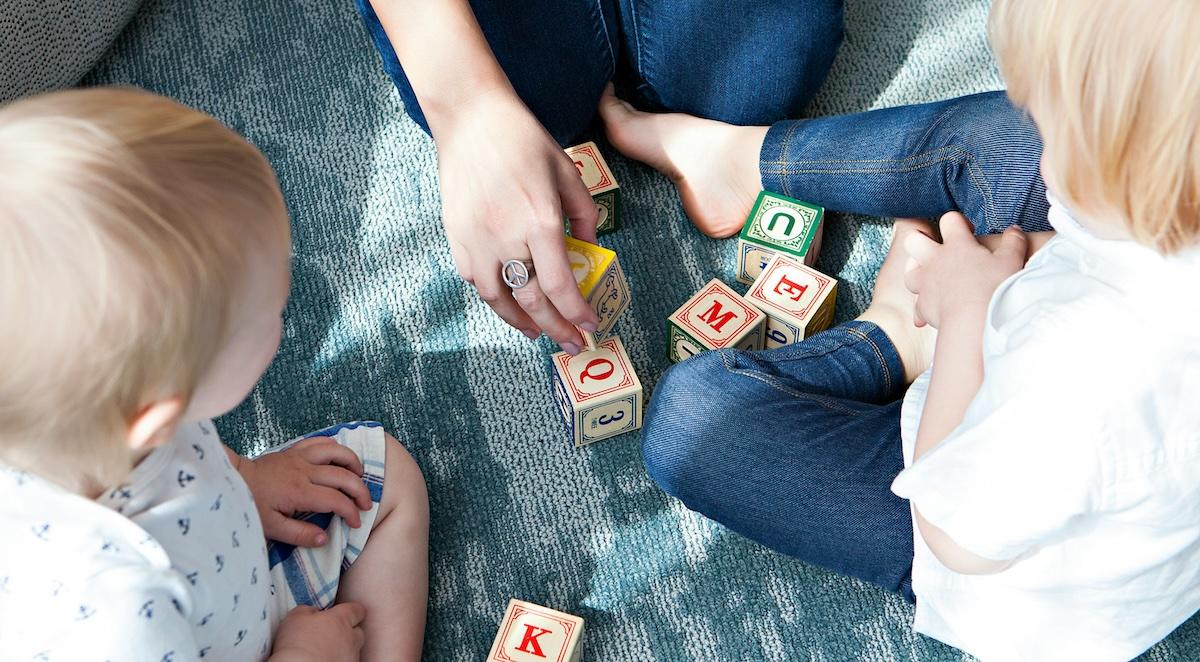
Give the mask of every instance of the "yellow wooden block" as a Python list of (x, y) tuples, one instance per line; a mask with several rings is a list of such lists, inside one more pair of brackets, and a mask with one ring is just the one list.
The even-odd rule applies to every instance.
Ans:
[(567, 236), (565, 239), (569, 264), (581, 292), (600, 320), (594, 340), (601, 340), (609, 336), (619, 317), (630, 304), (631, 296), (628, 284), (614, 251)]

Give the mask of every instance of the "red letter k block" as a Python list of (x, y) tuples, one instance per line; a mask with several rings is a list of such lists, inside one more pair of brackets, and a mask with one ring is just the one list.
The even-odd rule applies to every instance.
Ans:
[(546, 657), (538, 641), (538, 637), (542, 636), (551, 632), (550, 630), (539, 628), (530, 624), (524, 624), (525, 632), (520, 644), (515, 650), (541, 657)]

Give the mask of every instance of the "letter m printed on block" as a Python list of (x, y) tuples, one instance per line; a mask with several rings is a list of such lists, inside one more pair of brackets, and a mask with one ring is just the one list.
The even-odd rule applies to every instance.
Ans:
[(736, 317), (736, 312), (732, 311), (724, 312), (720, 301), (714, 300), (708, 310), (702, 313), (698, 316), (700, 320), (706, 323), (717, 333), (721, 333), (723, 326)]

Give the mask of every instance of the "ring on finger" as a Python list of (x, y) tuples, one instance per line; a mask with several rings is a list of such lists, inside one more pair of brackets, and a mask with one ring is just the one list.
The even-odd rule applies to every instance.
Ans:
[(504, 282), (513, 290), (520, 289), (527, 285), (530, 279), (535, 273), (535, 269), (533, 261), (529, 260), (522, 260), (512, 259), (504, 262), (501, 269), (501, 275)]

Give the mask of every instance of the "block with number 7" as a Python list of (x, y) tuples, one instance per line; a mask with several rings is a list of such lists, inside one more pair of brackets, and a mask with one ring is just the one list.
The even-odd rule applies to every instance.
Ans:
[(764, 338), (764, 349), (772, 349), (797, 342), (828, 328), (832, 321), (835, 309), (837, 280), (781, 255), (777, 255), (766, 266), (747, 292), (746, 298), (767, 316)]
[(820, 244), (824, 214), (823, 208), (781, 195), (761, 191), (738, 238), (736, 279), (747, 285), (751, 285), (771, 258), (778, 254), (784, 254), (809, 266), (814, 263)]
[(574, 357), (562, 351), (551, 356), (553, 372), (552, 382), (559, 408), (577, 448), (582, 446), (640, 428), (642, 424), (643, 406), (643, 389), (620, 339), (613, 337), (597, 343), (595, 350), (582, 352)]
[(597, 207), (598, 217), (596, 235), (600, 236), (614, 232), (620, 228), (620, 189), (612, 172), (596, 144), (590, 141), (585, 143), (567, 148), (566, 152), (571, 159)]
[(485, 662), (578, 662), (582, 660), (584, 619), (532, 603), (511, 599), (491, 649)]
[(765, 316), (752, 304), (717, 279), (713, 279), (667, 319), (668, 358), (674, 363), (678, 363), (700, 352), (715, 349), (735, 348), (751, 350), (762, 349)]

